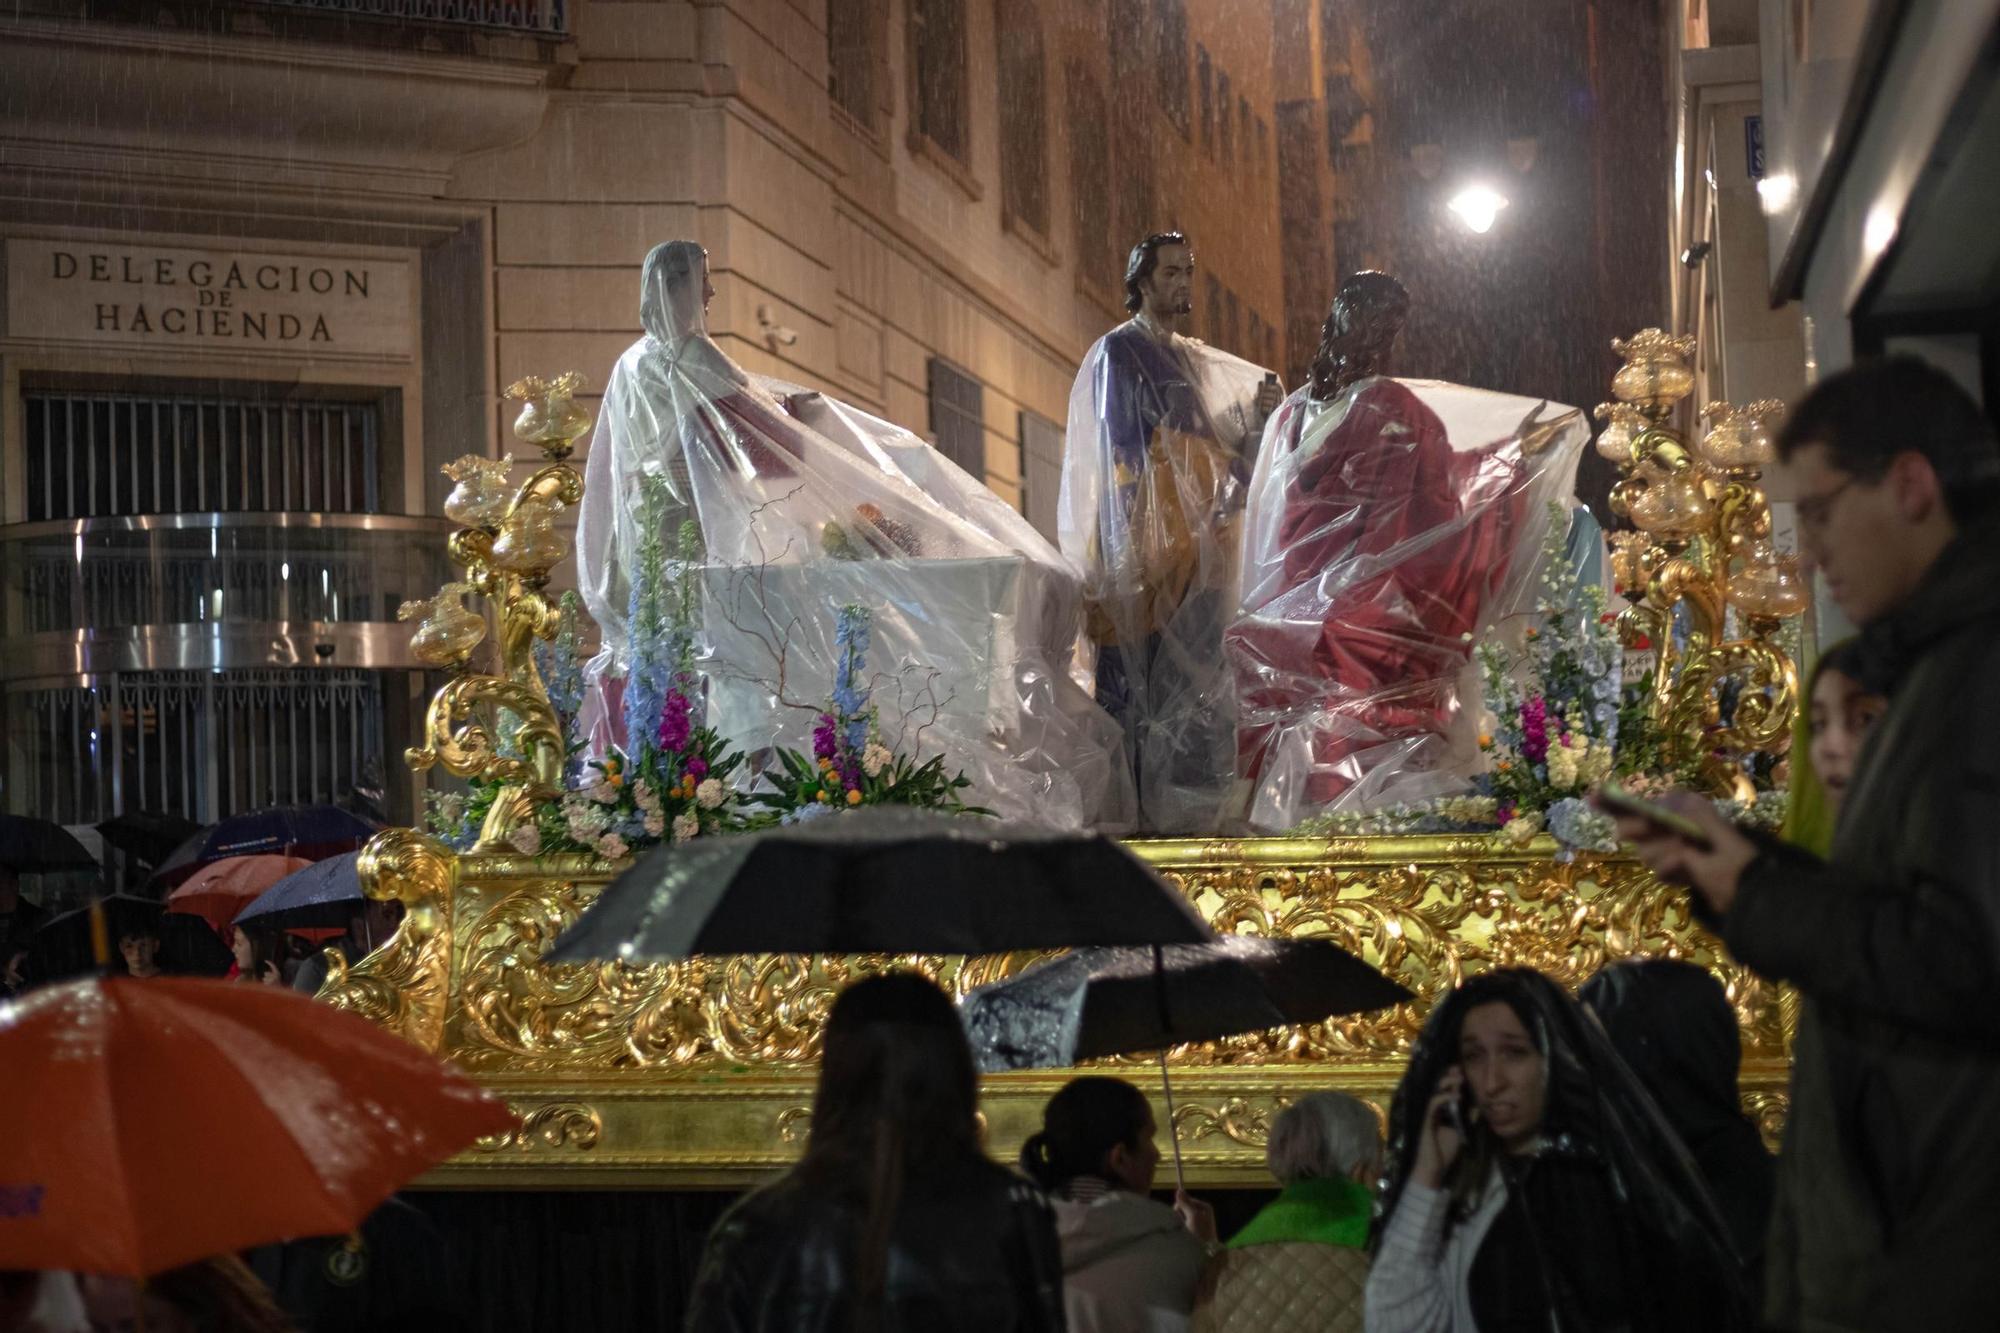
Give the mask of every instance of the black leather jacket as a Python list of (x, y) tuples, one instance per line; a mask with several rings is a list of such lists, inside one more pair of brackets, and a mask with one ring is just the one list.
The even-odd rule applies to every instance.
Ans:
[[(870, 1333), (1060, 1333), (1065, 1329), (1060, 1256), (1048, 1201), (1034, 1186), (992, 1164), (979, 1160), (954, 1180), (914, 1182), (905, 1190), (890, 1246), (884, 1303)], [(851, 1259), (866, 1218), (865, 1202), (817, 1187), (796, 1171), (742, 1199), (719, 1221), (708, 1241), (684, 1326), (686, 1333), (844, 1333), (853, 1327)]]

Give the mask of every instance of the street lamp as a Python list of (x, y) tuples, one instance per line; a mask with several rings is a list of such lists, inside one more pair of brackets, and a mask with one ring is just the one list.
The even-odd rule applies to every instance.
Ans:
[(1446, 204), (1472, 232), (1483, 234), (1488, 232), (1494, 224), (1501, 210), (1509, 206), (1509, 200), (1482, 183), (1465, 186)]

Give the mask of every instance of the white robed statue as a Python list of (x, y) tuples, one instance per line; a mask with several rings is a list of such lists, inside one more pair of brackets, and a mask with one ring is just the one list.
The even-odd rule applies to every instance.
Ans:
[[(745, 372), (707, 334), (707, 254), (691, 240), (657, 245), (644, 262), (641, 315), (646, 334), (625, 352), (611, 374), (586, 466), (586, 492), (577, 536), (583, 599), (603, 631), (603, 649), (586, 670), (597, 741), (620, 743), (614, 699), (633, 665), (630, 576), (642, 539), (673, 536), (691, 519), (700, 536), (699, 659), (712, 727), (754, 758), (778, 745), (807, 752), (816, 716), (834, 689), (837, 608), (854, 603), (872, 613), (868, 679), (885, 743), (920, 758), (939, 753), (974, 784), (965, 797), (1005, 817), (1069, 826), (1130, 820), (1130, 783), (1116, 759), (1118, 730), (1065, 674), (1083, 616), (1079, 581), (1060, 556), (984, 488), (918, 438), (835, 400)], [(648, 477), (666, 505), (641, 503)]]

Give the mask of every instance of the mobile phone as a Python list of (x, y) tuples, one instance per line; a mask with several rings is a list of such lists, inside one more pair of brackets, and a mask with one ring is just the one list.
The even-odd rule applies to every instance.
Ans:
[(1604, 808), (1614, 813), (1640, 818), (1673, 833), (1702, 850), (1709, 850), (1712, 844), (1707, 834), (1693, 821), (1661, 804), (1629, 793), (1615, 783), (1607, 783), (1596, 792), (1596, 800)]

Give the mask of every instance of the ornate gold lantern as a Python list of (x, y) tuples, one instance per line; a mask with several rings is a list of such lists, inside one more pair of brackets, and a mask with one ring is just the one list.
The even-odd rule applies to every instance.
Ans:
[[(1697, 771), (1715, 793), (1747, 799), (1753, 792), (1740, 760), (1753, 753), (1781, 754), (1788, 746), (1798, 683), (1795, 663), (1774, 639), (1784, 620), (1805, 611), (1810, 597), (1797, 561), (1772, 545), (1770, 509), (1759, 478), (1774, 455), (1770, 430), (1783, 405), (1769, 400), (1742, 407), (1712, 402), (1701, 412), (1709, 427), (1692, 449), (1669, 423), (1676, 406), (1692, 390), (1694, 339), (1649, 329), (1612, 344), (1625, 362), (1612, 381), (1617, 402), (1599, 406), (1599, 452), (1624, 470), (1610, 497), (1613, 509), (1639, 530), (1613, 537), (1613, 574), (1630, 604), (1618, 618), (1626, 647), (1654, 649), (1650, 707), (1670, 763)], [(1724, 723), (1723, 686), (1734, 682), (1734, 709)]]

